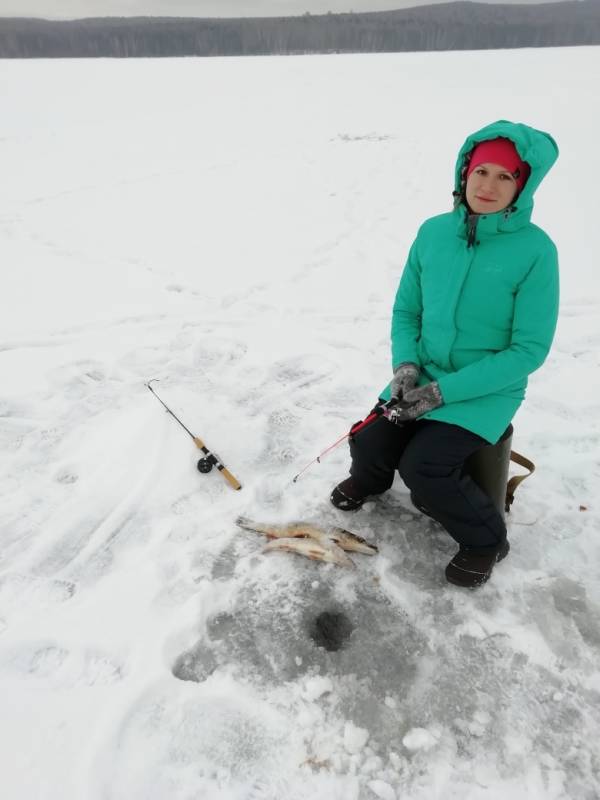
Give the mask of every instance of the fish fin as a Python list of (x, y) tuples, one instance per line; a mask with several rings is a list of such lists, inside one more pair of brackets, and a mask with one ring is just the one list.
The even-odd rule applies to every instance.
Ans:
[(335, 550), (339, 551), (338, 560), (335, 562), (355, 570), (356, 567), (354, 561), (348, 556), (346, 554), (342, 548), (332, 542), (331, 547)]

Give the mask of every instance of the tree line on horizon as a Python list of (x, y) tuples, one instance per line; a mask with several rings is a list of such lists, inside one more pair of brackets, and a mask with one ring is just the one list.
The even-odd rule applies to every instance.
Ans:
[(310, 14), (297, 17), (234, 18), (111, 17), (61, 21), (20, 18), (0, 18), (0, 58), (135, 57), (221, 56), (497, 49), (531, 47), (549, 47), (600, 44), (600, 0), (566, 0), (560, 2), (531, 5), (516, 5), (458, 2), (383, 12)]

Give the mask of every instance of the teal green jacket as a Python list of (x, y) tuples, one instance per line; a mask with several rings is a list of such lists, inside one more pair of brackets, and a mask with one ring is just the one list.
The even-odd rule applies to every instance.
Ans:
[[(412, 361), (421, 368), (419, 386), (437, 379), (445, 405), (421, 417), (462, 426), (494, 444), (507, 427), (525, 397), (528, 376), (544, 362), (551, 345), (557, 323), (559, 291), (557, 250), (549, 236), (530, 221), (535, 190), (558, 157), (558, 147), (550, 135), (524, 125), (500, 120), (469, 136), (461, 149), (456, 163), (455, 192), (460, 193), (465, 158), (478, 142), (499, 137), (507, 137), (516, 145), (519, 155), (530, 164), (531, 174), (514, 204), (501, 212), (471, 216), (463, 200), (458, 200), (454, 211), (425, 220), (410, 250), (395, 299), (391, 335), (393, 366)], [(380, 396), (389, 400), (389, 385)]]

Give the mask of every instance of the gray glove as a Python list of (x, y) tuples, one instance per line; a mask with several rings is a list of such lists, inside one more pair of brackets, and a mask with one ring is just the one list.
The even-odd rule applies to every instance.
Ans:
[(426, 385), (409, 390), (402, 396), (402, 406), (394, 407), (385, 412), (385, 416), (391, 421), (399, 423), (415, 419), (420, 416), (443, 405), (444, 402), (437, 382), (433, 382)]
[(405, 393), (413, 389), (419, 375), (419, 367), (412, 362), (403, 362), (394, 368), (393, 373), (393, 378), (391, 384), (391, 396), (397, 398), (404, 399)]

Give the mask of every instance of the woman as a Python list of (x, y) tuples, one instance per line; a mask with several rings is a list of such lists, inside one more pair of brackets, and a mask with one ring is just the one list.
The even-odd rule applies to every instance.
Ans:
[(479, 448), (502, 439), (524, 398), (528, 375), (543, 364), (552, 343), (558, 312), (558, 269), (556, 248), (548, 235), (530, 221), (534, 192), (559, 155), (557, 146), (551, 135), (525, 125), (500, 120), (469, 136), (459, 153), (455, 171), (454, 211), (425, 220), (410, 250), (395, 299), (391, 331), (393, 380), (380, 397), (380, 402), (396, 396), (403, 402), (351, 439), (351, 475), (334, 489), (330, 501), (341, 510), (359, 509), (366, 497), (389, 490), (397, 468), (416, 505), (442, 524), (460, 548), (445, 570), (448, 581), (469, 588), (487, 582), (495, 564), (509, 553), (505, 522), (490, 499), (463, 470), (464, 461)]

